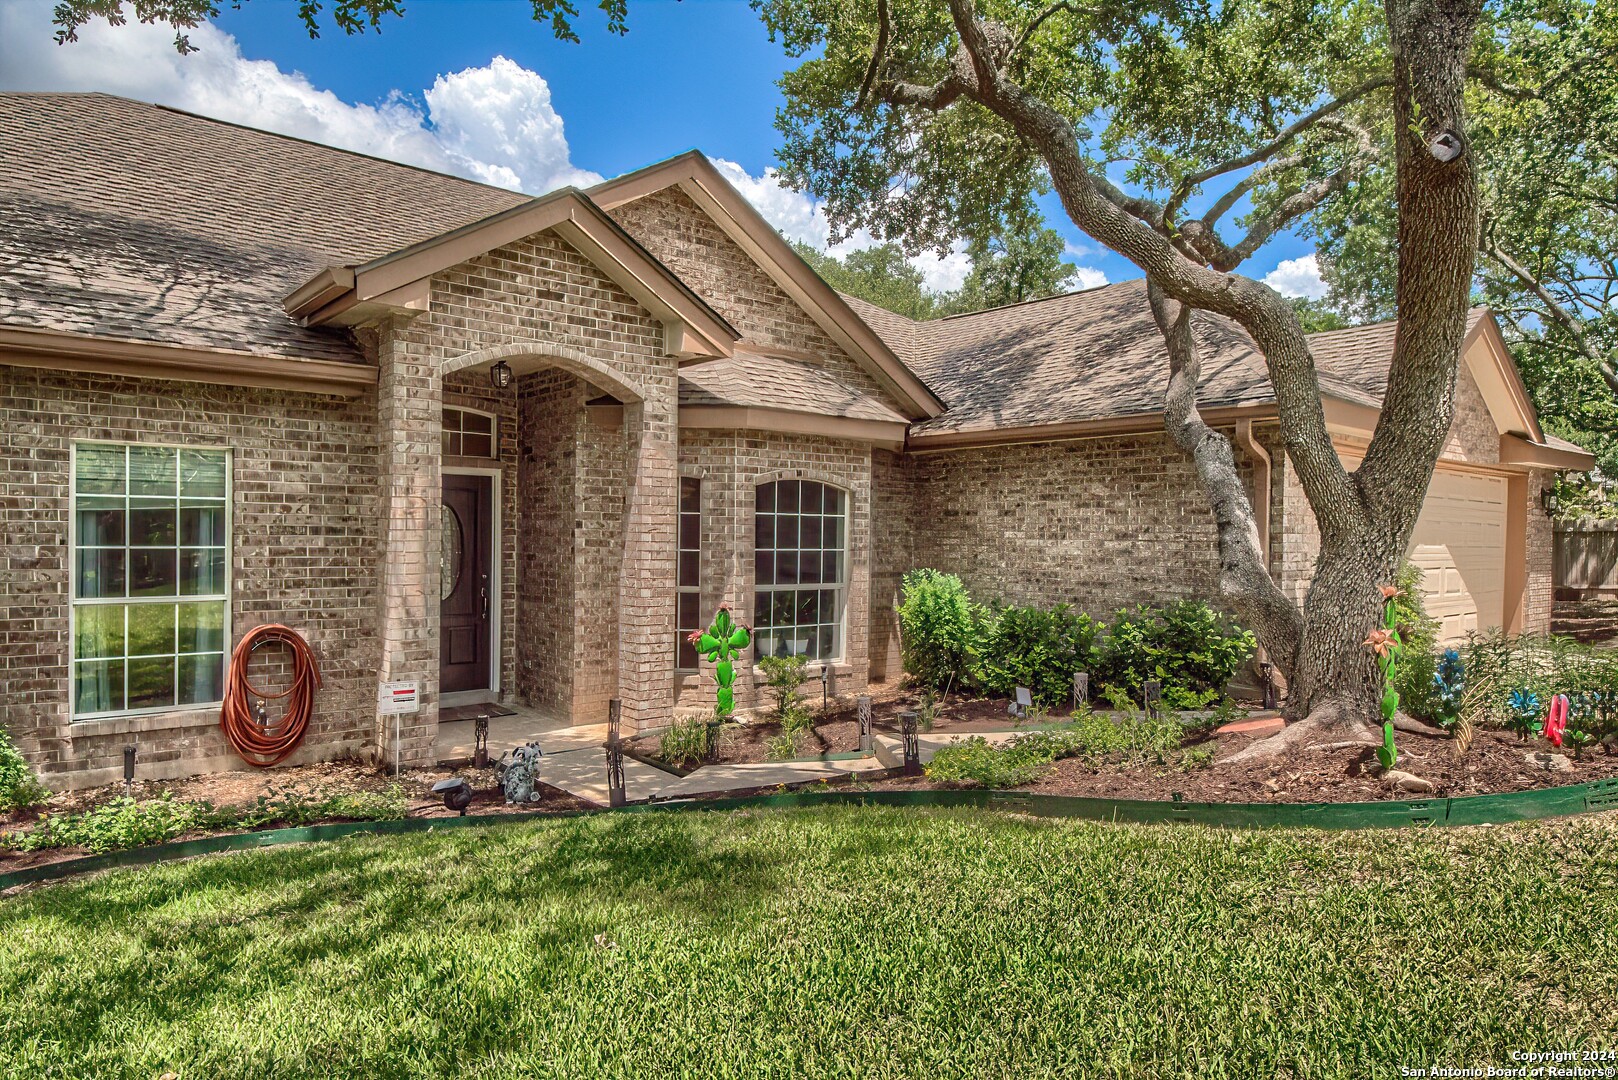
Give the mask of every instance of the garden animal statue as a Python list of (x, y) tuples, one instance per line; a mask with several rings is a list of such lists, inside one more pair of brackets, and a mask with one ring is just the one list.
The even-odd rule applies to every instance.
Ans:
[(537, 768), (543, 755), (539, 743), (533, 742), (507, 752), (496, 765), (496, 777), (505, 795), (507, 805), (538, 801), (539, 795), (535, 789)]
[(694, 631), (687, 637), (698, 653), (716, 665), (717, 698), (715, 714), (722, 720), (734, 713), (734, 698), (733, 687), (735, 680), (734, 661), (741, 651), (747, 647), (751, 639), (748, 628), (732, 620), (730, 604), (721, 604), (711, 626), (705, 631)]

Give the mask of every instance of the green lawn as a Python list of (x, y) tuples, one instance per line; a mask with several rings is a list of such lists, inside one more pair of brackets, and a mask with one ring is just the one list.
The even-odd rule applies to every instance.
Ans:
[(1032, 820), (989, 812), (834, 808), (786, 811), (613, 815), (266, 850), (104, 875), (0, 900), (0, 1077), (266, 1077), (1177, 1076), (1215, 1077), (1398, 1076), (1398, 1066), (1509, 1064), (1508, 1050), (1618, 1046), (1618, 822), (1606, 817), (1457, 832), (1238, 832)]

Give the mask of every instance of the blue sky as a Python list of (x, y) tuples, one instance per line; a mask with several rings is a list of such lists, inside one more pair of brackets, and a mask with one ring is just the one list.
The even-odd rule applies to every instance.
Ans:
[[(287, 0), (253, 0), (190, 35), (200, 51), (182, 59), (171, 49), (169, 32), (158, 27), (92, 25), (77, 44), (58, 47), (51, 38), (49, 0), (0, 0), (0, 89), (105, 90), (539, 193), (549, 187), (616, 175), (693, 147), (704, 150), (771, 221), (789, 235), (825, 246), (827, 225), (810, 200), (773, 182), (774, 113), (781, 99), (775, 82), (790, 60), (770, 41), (755, 13), (741, 0), (634, 0), (627, 37), (611, 36), (594, 4), (581, 2), (580, 45), (557, 42), (523, 2), (412, 1), (404, 18), (385, 20), (382, 33), (348, 36), (330, 27), (319, 40), (309, 40)], [(1318, 286), (1309, 247), (1291, 236), (1271, 242), (1247, 266), (1286, 292), (1310, 292)], [(1052, 225), (1069, 238), (1079, 285), (1139, 277), (1134, 266), (1089, 242), (1067, 222), (1054, 202), (1046, 209)], [(917, 259), (932, 286), (951, 288), (966, 271), (966, 259), (958, 255)], [(872, 242), (859, 235), (848, 246)]]

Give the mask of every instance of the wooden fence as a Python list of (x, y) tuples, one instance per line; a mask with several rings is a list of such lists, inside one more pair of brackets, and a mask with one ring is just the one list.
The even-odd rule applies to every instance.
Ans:
[(1558, 588), (1618, 590), (1618, 520), (1582, 519), (1556, 523), (1554, 535), (1554, 583)]

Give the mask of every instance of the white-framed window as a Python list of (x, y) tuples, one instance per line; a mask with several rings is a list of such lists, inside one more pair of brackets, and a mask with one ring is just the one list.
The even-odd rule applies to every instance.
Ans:
[(843, 616), (846, 598), (848, 493), (821, 482), (794, 479), (762, 484), (755, 489), (755, 604), (756, 656), (802, 655), (813, 661), (830, 661), (842, 658)]
[(73, 445), (71, 659), (72, 716), (76, 719), (214, 704), (222, 700), (225, 652), (229, 638), (231, 468), (229, 450), (85, 442)]
[(490, 458), (498, 458), (497, 418), (491, 414), (466, 408), (445, 406), (442, 410), (442, 453), (447, 456)]
[(700, 593), (701, 545), (701, 480), (683, 476), (680, 481), (677, 581), (677, 625), (675, 647), (675, 665), (677, 671), (689, 672), (698, 670), (699, 660), (696, 648), (687, 638), (693, 630), (706, 629), (703, 624)]

